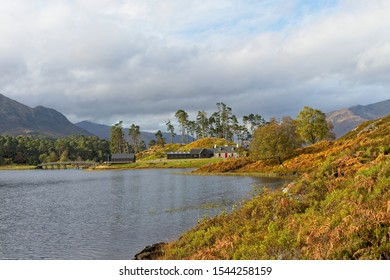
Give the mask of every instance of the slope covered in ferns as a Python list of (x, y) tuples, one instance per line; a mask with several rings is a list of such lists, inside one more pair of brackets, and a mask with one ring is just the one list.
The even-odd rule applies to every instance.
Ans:
[(164, 246), (162, 259), (390, 259), (390, 116), (378, 120), (367, 122), (337, 141), (331, 142), (322, 142), (299, 150), (281, 165), (265, 161), (254, 162), (248, 159), (231, 160), (202, 168), (197, 172), (271, 172), (279, 174), (296, 174), (295, 179), (289, 184), (279, 191), (265, 190), (230, 214), (225, 213), (210, 219), (206, 219), (174, 241)]

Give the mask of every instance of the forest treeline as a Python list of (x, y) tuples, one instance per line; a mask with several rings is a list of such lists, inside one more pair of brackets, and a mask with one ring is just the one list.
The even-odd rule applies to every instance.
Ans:
[(83, 136), (70, 136), (56, 139), (40, 136), (0, 136), (0, 164), (22, 164), (35, 165), (46, 162), (69, 161), (82, 161), (87, 160), (100, 162), (101, 161), (106, 161), (110, 155), (109, 142), (98, 138), (99, 137)]
[[(208, 116), (205, 111), (199, 111), (195, 120), (189, 119), (188, 113), (180, 108), (175, 115), (182, 138), (182, 143), (188, 143), (188, 135), (193, 139), (214, 138), (222, 138), (249, 148), (249, 153), (254, 160), (265, 158), (277, 158), (280, 162), (289, 156), (292, 151), (306, 143), (312, 144), (320, 140), (334, 138), (331, 124), (327, 122), (325, 114), (318, 110), (305, 106), (295, 119), (285, 117), (279, 120), (273, 118), (267, 121), (258, 114), (243, 115), (241, 122), (232, 112), (232, 108), (221, 102), (217, 104), (217, 111)], [(110, 154), (121, 153), (139, 153), (147, 148), (142, 139), (140, 126), (133, 124), (129, 127), (128, 137), (124, 134), (123, 121), (119, 121), (111, 127), (110, 142), (97, 137), (79, 136), (70, 136), (56, 139), (40, 136), (0, 136), (0, 164), (25, 164), (34, 165), (47, 162), (86, 160), (99, 162), (109, 160)], [(160, 129), (155, 133), (155, 139), (151, 140), (148, 146), (163, 145), (167, 142)], [(166, 123), (166, 128), (169, 133), (171, 144), (176, 133), (172, 123), (169, 119)]]

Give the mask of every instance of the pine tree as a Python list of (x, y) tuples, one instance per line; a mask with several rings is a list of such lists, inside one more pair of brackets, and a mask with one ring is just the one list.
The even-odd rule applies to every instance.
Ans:
[(166, 124), (167, 126), (167, 130), (170, 134), (171, 139), (171, 143), (173, 143), (174, 138), (176, 134), (174, 131), (174, 126), (172, 125), (170, 120), (168, 120)]
[(111, 153), (128, 153), (128, 144), (125, 139), (123, 129), (123, 121), (119, 121), (119, 122), (113, 125), (110, 130), (110, 147)]
[(133, 151), (136, 153), (140, 152), (142, 149), (142, 141), (140, 129), (140, 126), (133, 124), (132, 124), (129, 129), (129, 133), (130, 139), (131, 137)]
[(188, 120), (188, 114), (184, 110), (180, 109), (176, 112), (175, 116), (177, 119), (181, 127), (181, 131), (182, 143), (186, 143), (186, 124)]
[(197, 137), (200, 138), (204, 138), (208, 136), (208, 129), (209, 131), (208, 125), (209, 127), (209, 121), (207, 117), (207, 113), (204, 111), (198, 111), (196, 122), (196, 129)]
[(162, 130), (158, 130), (155, 135), (156, 139), (156, 145), (163, 146), (165, 143), (165, 138), (164, 140), (163, 135), (161, 131)]

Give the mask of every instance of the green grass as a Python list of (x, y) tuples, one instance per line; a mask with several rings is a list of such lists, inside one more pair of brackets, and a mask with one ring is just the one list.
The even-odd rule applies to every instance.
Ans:
[(172, 160), (164, 159), (144, 160), (140, 160), (135, 163), (123, 164), (102, 165), (97, 167), (96, 170), (105, 170), (128, 169), (135, 169), (158, 168), (198, 168), (202, 166), (215, 163), (220, 161), (224, 159), (211, 158), (209, 159), (182, 159)]

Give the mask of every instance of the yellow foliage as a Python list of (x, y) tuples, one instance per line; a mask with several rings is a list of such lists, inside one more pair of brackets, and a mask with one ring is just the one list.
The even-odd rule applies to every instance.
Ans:
[(235, 145), (235, 143), (227, 141), (226, 139), (220, 138), (202, 138), (188, 144), (180, 148), (179, 151), (183, 151), (181, 152), (192, 150), (190, 149), (203, 148), (213, 148), (216, 144), (216, 146)]

